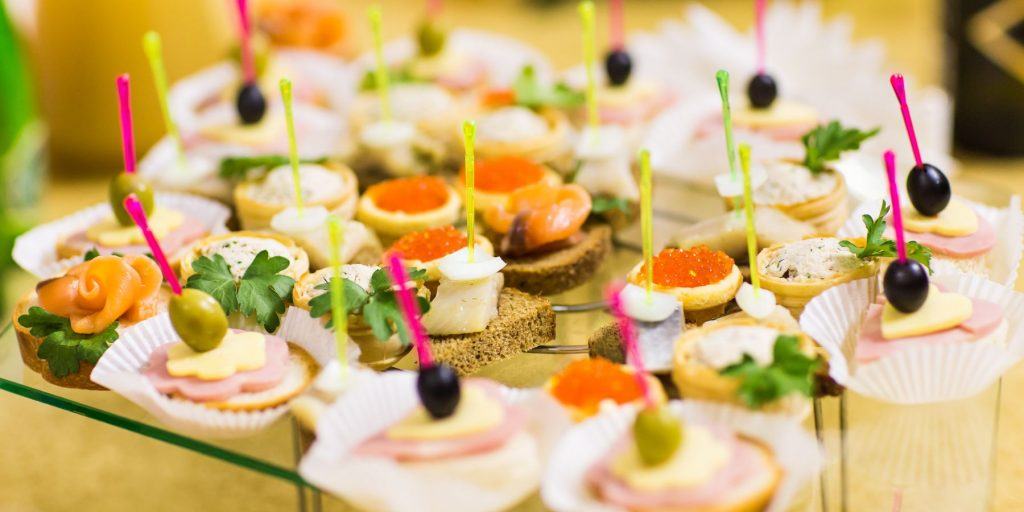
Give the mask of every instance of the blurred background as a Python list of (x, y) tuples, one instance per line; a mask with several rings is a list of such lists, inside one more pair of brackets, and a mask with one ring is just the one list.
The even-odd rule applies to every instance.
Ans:
[[(121, 166), (114, 76), (124, 72), (132, 73), (137, 144), (141, 154), (164, 133), (149, 70), (139, 42), (145, 30), (158, 30), (163, 37), (169, 80), (174, 81), (222, 59), (232, 50), (236, 29), (232, 0), (0, 0), (0, 271), (5, 271), (4, 298), (22, 293), (32, 282), (10, 269), (10, 244), (21, 229), (95, 202), (103, 195), (109, 175)], [(0, 392), (0, 511), (69, 510), (283, 510), (294, 506), (294, 487)], [(953, 143), (962, 178), (1024, 193), (1024, 110), (1024, 2), (1014, 0), (829, 0), (821, 2), (825, 17), (849, 16), (854, 38), (879, 40), (885, 48), (888, 69), (905, 71), (920, 84), (946, 87), (954, 101)], [(448, 24), (501, 32), (535, 46), (563, 70), (580, 61), (575, 2), (552, 0), (447, 0), (444, 16)], [(369, 36), (364, 16), (368, 1), (315, 0), (342, 13), (342, 22), (335, 27), (342, 43), (330, 49), (348, 58), (368, 48)], [(685, 3), (679, 0), (626, 0), (627, 30), (655, 30), (667, 19), (679, 19)], [(383, 0), (385, 40), (409, 33), (423, 16), (423, 1)], [(710, 0), (701, 2), (743, 31), (753, 25), (752, 0)], [(997, 491), (997, 508), (1012, 510)], [(608, 10), (598, 1), (599, 17)]]

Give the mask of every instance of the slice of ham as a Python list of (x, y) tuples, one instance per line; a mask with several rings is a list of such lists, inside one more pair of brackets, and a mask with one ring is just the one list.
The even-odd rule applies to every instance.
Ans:
[(488, 75), (488, 68), (484, 63), (477, 59), (473, 59), (457, 71), (459, 72), (445, 74), (437, 77), (437, 83), (443, 87), (457, 91), (464, 91), (482, 85), (487, 81)]
[(655, 94), (640, 98), (640, 101), (625, 105), (618, 106), (602, 105), (598, 111), (601, 122), (628, 126), (644, 122), (652, 118), (675, 101), (675, 95), (666, 89)]
[(157, 348), (150, 356), (148, 365), (143, 373), (158, 391), (164, 394), (176, 394), (195, 402), (225, 401), (242, 393), (253, 393), (270, 389), (280, 384), (286, 375), (290, 356), (287, 342), (282, 338), (272, 335), (265, 335), (266, 361), (264, 367), (254, 370), (239, 372), (227, 378), (218, 380), (202, 380), (195, 377), (172, 377), (167, 371), (167, 349), (173, 344), (167, 344)]
[[(981, 215), (976, 213), (978, 220), (978, 229), (970, 235), (955, 237), (945, 236), (932, 233), (918, 233), (907, 231), (906, 235), (909, 240), (916, 241), (932, 250), (934, 254), (956, 258), (968, 258), (980, 256), (986, 254), (996, 245), (997, 237), (993, 226)], [(893, 223), (891, 214), (888, 220), (887, 237), (894, 238), (894, 232), (891, 227)]]
[[(797, 123), (772, 127), (753, 128), (739, 125), (734, 126), (735, 133), (740, 136), (745, 132), (756, 133), (775, 140), (785, 142), (794, 141), (799, 142), (803, 135), (815, 127), (817, 123)], [(723, 132), (722, 118), (718, 112), (710, 115), (698, 125), (695, 131), (695, 138), (702, 139), (713, 135), (718, 136)]]
[[(159, 239), (160, 245), (169, 256), (174, 254), (192, 242), (209, 234), (203, 222), (191, 217), (185, 216), (181, 225)], [(119, 253), (124, 255), (135, 254), (144, 254), (150, 251), (149, 247), (145, 243), (125, 246), (102, 246), (87, 237), (85, 229), (71, 235), (65, 241), (66, 245), (77, 248), (83, 253), (94, 248), (101, 254)]]
[(981, 299), (971, 298), (973, 309), (972, 316), (961, 325), (953, 328), (928, 334), (892, 340), (885, 339), (881, 332), (881, 316), (885, 304), (878, 303), (869, 305), (866, 317), (858, 337), (855, 349), (855, 360), (862, 365), (913, 347), (975, 342), (988, 336), (998, 329), (1004, 318), (1001, 307), (997, 304)]
[(588, 471), (586, 480), (604, 502), (630, 510), (709, 509), (721, 504), (727, 495), (742, 491), (746, 484), (760, 480), (764, 473), (772, 470), (754, 445), (738, 438), (731, 433), (715, 432), (716, 438), (730, 447), (730, 457), (727, 463), (708, 480), (700, 485), (651, 491), (642, 491), (633, 488), (610, 471), (610, 463), (632, 442), (632, 435), (628, 434), (603, 458)]
[[(522, 429), (526, 422), (526, 414), (517, 407), (506, 404), (504, 418), (502, 422), (489, 430), (451, 439), (422, 441), (414, 440), (398, 440), (389, 438), (386, 433), (390, 426), (371, 437), (355, 448), (354, 455), (386, 458), (403, 462), (433, 460), (467, 456), (492, 451), (502, 446)], [(490, 397), (505, 404), (497, 385), (483, 380), (474, 379), (465, 381), (463, 385), (482, 386)]]

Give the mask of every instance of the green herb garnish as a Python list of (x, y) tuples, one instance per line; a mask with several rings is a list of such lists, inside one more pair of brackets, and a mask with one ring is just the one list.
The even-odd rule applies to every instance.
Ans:
[(514, 82), (512, 87), (516, 103), (525, 107), (536, 109), (547, 106), (562, 108), (569, 108), (578, 106), (583, 104), (585, 97), (583, 93), (572, 89), (564, 83), (560, 83), (550, 86), (539, 83), (533, 66), (525, 66)]
[(99, 256), (100, 254), (96, 247), (92, 247), (84, 253), (83, 257), (83, 261), (89, 261)]
[[(404, 321), (391, 281), (384, 269), (377, 269), (371, 276), (369, 292), (352, 280), (343, 277), (346, 301), (344, 307), (347, 314), (361, 314), (366, 324), (370, 326), (375, 338), (382, 341), (389, 339), (397, 331), (401, 341), (406, 344), (411, 342)], [(310, 313), (312, 317), (318, 318), (331, 313), (330, 282), (324, 282), (314, 288), (326, 292), (313, 298), (310, 302)], [(426, 278), (426, 271), (422, 269), (408, 269), (409, 280), (420, 281)], [(430, 310), (429, 300), (424, 297), (416, 295), (421, 315)], [(332, 326), (332, 322), (327, 322), (328, 329)]]
[(741, 382), (737, 394), (746, 405), (755, 409), (793, 393), (797, 393), (810, 397), (813, 389), (815, 371), (821, 363), (820, 359), (809, 357), (800, 350), (798, 337), (791, 335), (781, 335), (776, 338), (773, 349), (773, 362), (767, 366), (760, 366), (748, 353), (743, 355), (742, 361), (720, 370), (721, 375), (739, 378)]
[[(406, 84), (420, 82), (414, 74), (406, 67), (400, 68), (392, 68), (388, 69), (388, 81), (389, 85), (402, 84)], [(360, 82), (359, 87), (359, 91), (364, 92), (377, 90), (376, 77), (376, 70), (372, 69), (366, 72)]]
[(610, 212), (618, 209), (624, 213), (629, 213), (630, 209), (630, 204), (628, 200), (624, 198), (601, 196), (592, 198), (592, 207), (591, 212), (595, 214), (601, 214)]
[(79, 371), (81, 362), (96, 364), (104, 353), (119, 336), (117, 332), (118, 323), (114, 322), (101, 332), (94, 334), (81, 334), (74, 332), (69, 319), (52, 314), (35, 305), (18, 318), (18, 323), (29, 330), (30, 334), (37, 338), (43, 338), (43, 343), (38, 347), (37, 356), (46, 361), (51, 372), (55, 377), (62, 378)]
[(805, 156), (802, 164), (815, 174), (826, 170), (826, 163), (838, 159), (843, 151), (858, 149), (863, 141), (873, 136), (879, 132), (879, 127), (866, 132), (854, 128), (843, 128), (838, 121), (832, 121), (826, 125), (820, 125), (804, 135), (801, 139), (805, 147)]
[[(265, 155), (249, 157), (226, 157), (220, 161), (219, 170), (219, 176), (225, 179), (237, 181), (254, 178), (270, 169), (291, 163), (289, 157), (284, 155)], [(327, 157), (312, 159), (300, 159), (300, 163), (315, 164), (323, 164), (329, 161)]]
[[(864, 260), (876, 258), (892, 258), (898, 256), (895, 241), (883, 237), (887, 224), (886, 219), (890, 210), (888, 203), (883, 200), (878, 216), (874, 218), (867, 214), (863, 215), (862, 219), (867, 231), (865, 245), (861, 247), (848, 240), (841, 240), (839, 244), (854, 254), (860, 259)], [(931, 272), (930, 263), (932, 254), (930, 249), (914, 241), (907, 241), (906, 245), (907, 257), (920, 263)]]
[(189, 277), (185, 286), (206, 292), (215, 298), (227, 314), (238, 312), (247, 316), (254, 316), (260, 325), (269, 332), (275, 331), (280, 325), (280, 315), (285, 312), (295, 281), (291, 277), (279, 274), (291, 264), (286, 257), (278, 256), (270, 257), (268, 251), (264, 250), (257, 254), (239, 281), (235, 281), (227, 261), (219, 254), (214, 254), (212, 258), (204, 256), (197, 259), (191, 266), (196, 273)]

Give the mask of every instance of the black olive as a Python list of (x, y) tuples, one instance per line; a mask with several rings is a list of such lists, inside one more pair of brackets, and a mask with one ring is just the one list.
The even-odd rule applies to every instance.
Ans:
[(630, 55), (623, 49), (617, 49), (609, 52), (606, 57), (605, 64), (606, 72), (609, 83), (614, 86), (620, 86), (626, 83), (631, 73), (632, 67), (632, 61)]
[(257, 83), (251, 82), (243, 85), (239, 90), (236, 100), (236, 107), (240, 118), (243, 124), (254, 124), (259, 122), (263, 117), (266, 111), (266, 101), (264, 96)]
[(452, 415), (457, 408), (461, 395), (460, 382), (458, 376), (450, 366), (441, 363), (425, 368), (421, 368), (417, 380), (417, 390), (422, 404), (429, 414), (436, 419), (442, 419)]
[(763, 73), (758, 73), (750, 80), (747, 90), (749, 100), (751, 105), (756, 108), (766, 108), (770, 106), (777, 97), (778, 93), (776, 82), (770, 75)]
[(921, 308), (927, 298), (929, 290), (928, 270), (920, 263), (912, 259), (908, 259), (903, 262), (895, 260), (888, 266), (883, 279), (883, 287), (886, 298), (897, 310), (906, 313), (911, 313)]
[(916, 166), (909, 172), (906, 183), (910, 200), (916, 210), (925, 216), (935, 216), (945, 209), (951, 198), (951, 189), (949, 181), (942, 171), (930, 164), (924, 162), (921, 166)]

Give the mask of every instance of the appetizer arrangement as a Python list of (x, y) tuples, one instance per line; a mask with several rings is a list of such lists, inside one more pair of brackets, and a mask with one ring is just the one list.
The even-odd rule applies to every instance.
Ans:
[[(331, 6), (262, 4), (252, 24), (246, 0), (238, 0), (240, 59), (168, 86), (158, 34), (147, 33), (143, 46), (152, 67), (167, 135), (137, 167), (127, 75), (118, 78), (125, 169), (111, 180), (108, 202), (26, 232), (17, 242), (13, 257), (41, 281), (18, 302), (12, 318), (24, 364), (52, 385), (117, 392), (178, 431), (207, 438), (249, 436), (291, 412), (316, 440), (300, 466), (303, 478), (361, 508), (403, 510), (506, 510), (538, 491), (553, 510), (778, 510), (819, 471), (818, 446), (800, 424), (816, 399), (848, 390), (890, 402), (921, 403), (963, 398), (982, 390), (1024, 356), (1024, 300), (1009, 288), (1020, 260), (1024, 222), (1017, 199), (1001, 211), (954, 196), (948, 177), (921, 158), (901, 75), (891, 77), (916, 160), (905, 181), (911, 208), (902, 209), (894, 154), (885, 154), (890, 197), (854, 207), (841, 159), (880, 132), (846, 127), (791, 99), (765, 66), (764, 1), (756, 2), (757, 70), (746, 86), (746, 101), (733, 110), (728, 71), (719, 69), (708, 101), (722, 106), (698, 136), (727, 153), (706, 203), (718, 209), (679, 231), (661, 234), (650, 149), (639, 134), (660, 130), (653, 118), (679, 96), (670, 84), (636, 72), (641, 53), (624, 45), (622, 1), (611, 1), (612, 39), (599, 74), (593, 2), (579, 3), (584, 81), (553, 82), (544, 60), (476, 35), (444, 29), (441, 0), (430, 1), (413, 39), (384, 45), (380, 8), (367, 12), (373, 52), (347, 63), (345, 18)], [(534, 381), (540, 388), (512, 390), (480, 375), (502, 376), (543, 353), (582, 353)], [(777, 140), (796, 152), (760, 152), (757, 138)]]

